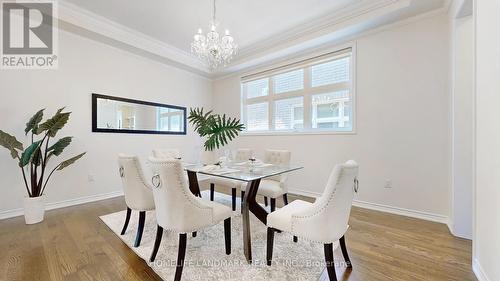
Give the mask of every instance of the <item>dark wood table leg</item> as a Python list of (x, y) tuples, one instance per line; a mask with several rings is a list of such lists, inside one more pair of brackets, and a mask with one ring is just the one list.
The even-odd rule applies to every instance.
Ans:
[[(187, 171), (188, 174), (189, 186), (190, 191), (196, 196), (202, 198), (197, 177), (197, 173), (192, 171)], [(197, 237), (197, 232), (195, 231), (196, 232), (192, 232), (192, 237)]]
[[(242, 200), (243, 235), (244, 253), (247, 260), (250, 264), (252, 262), (251, 243), (250, 216), (251, 211), (265, 226), (267, 223), (267, 218), (268, 212), (261, 206), (257, 203), (256, 198), (257, 193), (260, 182), (260, 178), (247, 183), (246, 191)], [(188, 171), (189, 187), (191, 192), (196, 196), (201, 197), (201, 194), (197, 178), (197, 173), (192, 171)]]
[(242, 212), (243, 226), (243, 240), (244, 252), (247, 262), (251, 263), (252, 261), (251, 241), (250, 218), (250, 212), (252, 212), (262, 223), (267, 224), (267, 218), (268, 212), (263, 208), (256, 202), (256, 197), (258, 189), (260, 183), (260, 179), (259, 179), (248, 182), (245, 194), (243, 200)]
[(189, 171), (188, 169), (187, 174), (188, 172), (189, 188), (190, 190), (195, 196), (202, 197), (201, 194), (197, 177), (197, 173), (192, 171)]

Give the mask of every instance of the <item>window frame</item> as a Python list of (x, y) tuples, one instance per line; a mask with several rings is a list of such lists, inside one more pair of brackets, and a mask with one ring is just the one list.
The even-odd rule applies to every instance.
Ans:
[[(356, 44), (353, 42), (347, 44), (298, 58), (294, 60), (290, 60), (273, 66), (273, 67), (242, 76), (240, 80), (241, 89), (240, 94), (240, 116), (243, 123), (247, 124), (247, 116), (246, 107), (251, 104), (268, 102), (268, 130), (252, 131), (245, 130), (241, 132), (241, 136), (250, 135), (269, 135), (334, 134), (356, 134), (356, 117), (357, 113), (356, 90)], [(313, 95), (329, 93), (347, 89), (347, 87), (350, 91), (351, 112), (352, 120), (352, 130), (346, 131), (337, 131), (330, 129), (312, 128), (312, 110), (312, 99)], [(343, 82), (327, 85), (312, 87), (311, 78), (311, 66), (330, 61), (336, 57), (340, 57), (349, 52), (350, 48), (350, 82)], [(303, 97), (303, 129), (279, 130), (275, 130), (275, 111), (274, 109), (275, 101), (292, 98)], [(304, 89), (281, 93), (274, 93), (274, 76), (295, 70), (304, 68)], [(244, 89), (244, 83), (267, 78), (268, 78), (268, 94), (266, 95), (247, 99)]]

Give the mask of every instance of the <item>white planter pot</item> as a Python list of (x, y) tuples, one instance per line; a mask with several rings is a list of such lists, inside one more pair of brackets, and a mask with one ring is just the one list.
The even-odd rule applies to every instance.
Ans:
[(39, 196), (41, 197), (25, 197), (24, 200), (24, 212), (25, 220), (26, 224), (34, 224), (43, 221), (44, 217), (45, 209), (45, 205), (43, 196)]

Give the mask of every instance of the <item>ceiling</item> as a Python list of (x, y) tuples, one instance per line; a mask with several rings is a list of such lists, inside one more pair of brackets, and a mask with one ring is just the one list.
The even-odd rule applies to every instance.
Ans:
[[(240, 49), (232, 64), (226, 70), (238, 70), (256, 63), (262, 63), (265, 56), (282, 48), (297, 51), (300, 44), (306, 49), (338, 39), (332, 35), (341, 33), (343, 37), (349, 33), (358, 32), (447, 6), (451, 0), (268, 0), (217, 0), (217, 19), (220, 23), (220, 30), (229, 29)], [(65, 17), (71, 24), (148, 52), (185, 65), (190, 69), (209, 75), (209, 70), (202, 66), (190, 52), (190, 45), (194, 34), (200, 27), (206, 32), (212, 11), (212, 0), (150, 0), (146, 1), (128, 0), (60, 0), (60, 7), (72, 7)], [(149, 42), (140, 42), (136, 39), (122, 40), (125, 28), (146, 38), (138, 38)], [(243, 66), (234, 68), (236, 64)], [(86, 17), (74, 16), (78, 14)]]
[[(64, 0), (87, 10), (164, 42), (182, 50), (190, 50), (190, 44), (194, 35), (199, 28), (206, 30), (210, 21), (212, 12), (212, 0), (150, 0), (146, 1), (128, 0)], [(227, 29), (231, 31), (241, 49), (286, 30), (345, 7), (347, 5), (361, 1), (359, 0), (227, 0), (217, 0), (217, 19), (220, 23), (220, 28)]]

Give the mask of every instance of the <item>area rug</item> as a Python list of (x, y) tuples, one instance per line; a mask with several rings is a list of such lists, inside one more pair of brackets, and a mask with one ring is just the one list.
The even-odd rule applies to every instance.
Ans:
[[(242, 218), (239, 209), (233, 213), (231, 223), (232, 255), (225, 255), (223, 223), (199, 231), (197, 237), (188, 236), (185, 264), (181, 280), (281, 280), (285, 281), (298, 280), (317, 280), (325, 266), (324, 260), (323, 245), (306, 241), (299, 239), (298, 243), (293, 243), (291, 234), (275, 233), (273, 260), (273, 266), (266, 266), (266, 227), (256, 217), (251, 214), (251, 228), (253, 263), (249, 265), (244, 256), (242, 234)], [(138, 212), (133, 212), (125, 235), (120, 235), (126, 214), (125, 210), (100, 217), (102, 221), (159, 275), (164, 280), (173, 280), (174, 276), (178, 249), (178, 234), (165, 231), (155, 262), (150, 263), (149, 259), (154, 243), (156, 232), (156, 219), (154, 211), (148, 212), (141, 244), (137, 249), (132, 246), (136, 235), (138, 220)], [(215, 201), (230, 206), (231, 202), (231, 197), (224, 194), (215, 193)], [(209, 198), (208, 192), (203, 192), (203, 198)]]

